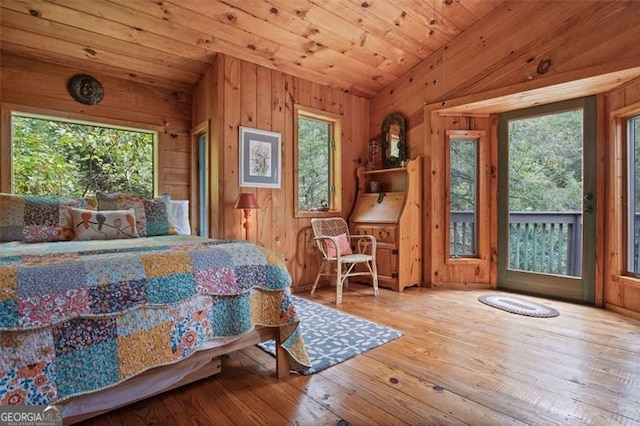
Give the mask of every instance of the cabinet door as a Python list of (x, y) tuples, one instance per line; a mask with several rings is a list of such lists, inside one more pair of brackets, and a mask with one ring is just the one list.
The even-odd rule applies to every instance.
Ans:
[(377, 268), (379, 279), (387, 282), (392, 281), (397, 281), (398, 259), (396, 245), (378, 245), (377, 254)]

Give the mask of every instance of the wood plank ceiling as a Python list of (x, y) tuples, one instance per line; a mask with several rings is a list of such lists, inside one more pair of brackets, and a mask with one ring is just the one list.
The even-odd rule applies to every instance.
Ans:
[(159, 0), (1, 0), (1, 50), (7, 53), (35, 58), (84, 70), (168, 87), (178, 90), (190, 90), (206, 70), (217, 51), (357, 95), (370, 98), (500, 5), (503, 0)]

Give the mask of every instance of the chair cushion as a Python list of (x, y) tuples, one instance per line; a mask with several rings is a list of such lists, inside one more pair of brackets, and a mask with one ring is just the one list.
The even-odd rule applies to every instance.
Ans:
[(342, 256), (341, 257), (340, 262), (343, 263), (349, 264), (350, 263), (361, 263), (368, 262), (373, 260), (373, 256), (368, 254), (355, 253), (353, 254), (349, 254)]
[(334, 243), (333, 245), (333, 241), (325, 240), (325, 246), (328, 258), (336, 258), (338, 251), (342, 255), (352, 254), (352, 251), (347, 234), (341, 234), (336, 236), (338, 243), (338, 249), (337, 251)]

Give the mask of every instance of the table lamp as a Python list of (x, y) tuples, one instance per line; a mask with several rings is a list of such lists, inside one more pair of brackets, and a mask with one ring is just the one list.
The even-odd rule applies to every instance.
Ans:
[(249, 230), (250, 224), (249, 222), (250, 210), (255, 209), (260, 209), (259, 205), (253, 193), (240, 193), (238, 196), (234, 206), (235, 209), (242, 209), (244, 213), (244, 222), (243, 226), (245, 229), (245, 239), (249, 241)]

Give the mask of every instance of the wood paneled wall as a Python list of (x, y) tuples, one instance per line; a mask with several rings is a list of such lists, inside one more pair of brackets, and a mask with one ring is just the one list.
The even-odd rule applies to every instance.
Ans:
[(606, 307), (640, 319), (640, 279), (625, 275), (626, 267), (625, 263), (626, 245), (626, 207), (629, 201), (626, 192), (626, 166), (625, 119), (633, 116), (640, 115), (640, 79), (607, 94), (605, 98), (606, 134), (608, 140), (605, 158), (606, 172), (604, 177), (605, 197), (605, 221), (607, 225), (604, 229), (605, 240), (604, 267), (605, 284), (604, 289), (604, 301)]
[(97, 105), (90, 106), (81, 104), (73, 100), (67, 91), (67, 80), (75, 74), (88, 73), (87, 70), (46, 63), (38, 60), (1, 54), (0, 103), (2, 110), (0, 149), (1, 154), (0, 169), (0, 191), (10, 192), (10, 115), (12, 111), (35, 113), (53, 117), (81, 120), (158, 131), (158, 193), (168, 192), (175, 199), (188, 199), (190, 194), (190, 139), (192, 94), (186, 91), (179, 91), (161, 86), (139, 83), (91, 72), (102, 84), (105, 92), (103, 101)]
[[(430, 123), (430, 112), (445, 107), (441, 103), (446, 100), (448, 108), (463, 99), (467, 102), (475, 102), (640, 66), (640, 46), (637, 42), (640, 17), (640, 3), (632, 1), (602, 2), (567, 1), (507, 1), (489, 15), (417, 66), (397, 81), (371, 99), (370, 135), (379, 135), (381, 123), (386, 115), (393, 112), (401, 112), (407, 120), (408, 157), (423, 155), (426, 187), (424, 204), (433, 206), (432, 197), (442, 196), (441, 189), (435, 185), (432, 178), (441, 159), (432, 158), (432, 133), (436, 131)], [(424, 276), (428, 280), (433, 272), (432, 255), (441, 249), (431, 235), (445, 223), (433, 221), (431, 210), (425, 209), (423, 221), (425, 242), (433, 242), (425, 244)], [(545, 60), (551, 61), (548, 69), (539, 72), (539, 68)], [(588, 94), (583, 92), (575, 97)], [(482, 276), (492, 276), (483, 272)]]
[[(294, 291), (308, 287), (313, 282), (318, 266), (318, 255), (312, 244), (312, 235), (309, 218), (294, 218), (294, 104), (342, 115), (342, 216), (347, 218), (355, 200), (357, 167), (365, 162), (368, 133), (369, 102), (365, 99), (282, 73), (226, 55), (219, 55), (195, 90), (193, 121), (194, 125), (208, 119), (210, 123), (210, 138), (212, 169), (212, 205), (213, 217), (212, 236), (218, 238), (243, 239), (242, 212), (234, 209), (234, 203), (239, 192), (255, 192), (261, 208), (253, 212), (250, 219), (251, 239), (258, 244), (275, 250), (286, 255), (288, 268), (293, 278)], [(282, 134), (282, 173), (280, 189), (240, 188), (238, 175), (239, 151), (239, 125), (277, 132)]]

